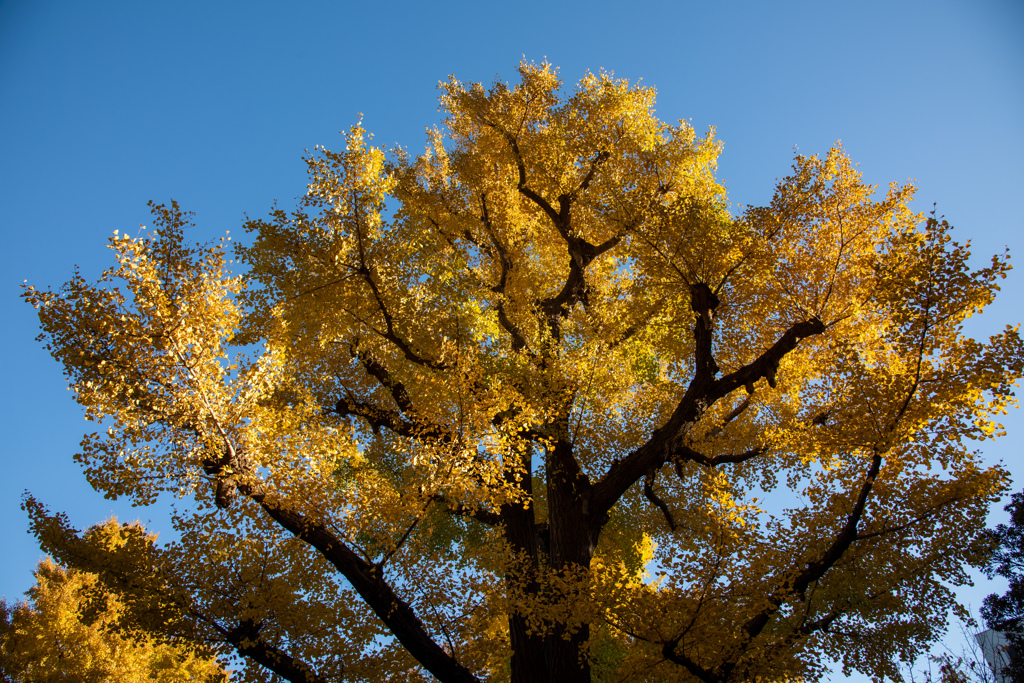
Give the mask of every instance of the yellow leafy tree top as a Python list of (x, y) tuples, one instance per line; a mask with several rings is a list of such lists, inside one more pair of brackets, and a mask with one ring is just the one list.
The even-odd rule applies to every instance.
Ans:
[(157, 225), (149, 236), (110, 240), (118, 263), (93, 283), (78, 275), (58, 291), (27, 290), (53, 354), (63, 364), (78, 401), (106, 430), (86, 437), (79, 459), (97, 490), (145, 503), (165, 491), (193, 501), (173, 520), (182, 540), (146, 550), (146, 572), (28, 499), (36, 534), (60, 561), (76, 560), (142, 606), (163, 599), (175, 617), (153, 629), (185, 633), (240, 657), (253, 681), (271, 672), (287, 680), (735, 681), (815, 679), (829, 657), (875, 677), (888, 676), (939, 634), (967, 564), (981, 562), (985, 549), (974, 541), (989, 505), (1008, 484), (1004, 469), (983, 464), (976, 446), (999, 433), (1024, 361), (1016, 327), (982, 342), (963, 334), (963, 322), (989, 305), (1010, 265), (1003, 256), (976, 270), (945, 222), (910, 210), (911, 186), (870, 187), (838, 146), (823, 157), (799, 156), (769, 205), (733, 212), (714, 174), (719, 142), (654, 116), (654, 91), (601, 73), (586, 76), (570, 94), (550, 65), (521, 64), (517, 85), (442, 83), (443, 128), (432, 129), (423, 155), (374, 148), (359, 124), (348, 130), (342, 152), (319, 149), (308, 159), (308, 190), (297, 208), (247, 223), (252, 242), (237, 249), (241, 274), (229, 273), (224, 245), (188, 246), (184, 231), (189, 219), (176, 205), (154, 207)]
[(215, 659), (196, 651), (190, 643), (174, 644), (159, 641), (150, 636), (133, 637), (122, 632), (120, 623), (124, 607), (117, 595), (102, 589), (95, 574), (63, 569), (49, 560), (43, 560), (35, 571), (36, 583), (28, 592), (29, 602), (10, 605), (0, 601), (0, 674), (11, 683), (54, 683), (66, 681), (85, 683), (179, 683), (190, 681), (201, 683), (226, 683), (228, 675)]

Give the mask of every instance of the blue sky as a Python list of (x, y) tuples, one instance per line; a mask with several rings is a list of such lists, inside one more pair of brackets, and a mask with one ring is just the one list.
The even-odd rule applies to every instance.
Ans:
[[(839, 139), (872, 184), (915, 179), (921, 212), (936, 203), (961, 239), (972, 239), (978, 264), (1005, 247), (1024, 255), (1024, 2), (989, 0), (909, 2), (524, 2), (493, 4), (453, 2), (73, 2), (0, 0), (0, 190), (2, 349), (0, 517), (0, 593), (14, 599), (32, 584), (31, 571), (40, 556), (18, 502), (26, 488), (82, 528), (115, 512), (122, 518), (158, 521), (161, 513), (104, 500), (90, 489), (71, 458), (87, 426), (66, 390), (58, 367), (34, 339), (38, 326), (33, 310), (16, 299), (22, 282), (55, 287), (70, 277), (75, 263), (93, 277), (109, 262), (104, 240), (115, 230), (133, 235), (149, 219), (146, 201), (175, 199), (198, 215), (197, 239), (240, 233), (243, 216), (266, 214), (275, 198), (286, 205), (304, 191), (303, 150), (342, 144), (338, 132), (362, 117), (377, 142), (423, 149), (424, 127), (438, 123), (436, 84), (452, 74), (465, 81), (513, 80), (519, 59), (550, 60), (570, 85), (588, 70), (604, 69), (658, 88), (658, 113), (664, 120), (688, 119), (700, 132), (713, 125), (725, 145), (718, 172), (735, 204), (763, 204), (791, 164), (793, 152), (823, 153)], [(1024, 319), (1024, 272), (1016, 271), (1006, 283), (1001, 298), (971, 329), (981, 335)], [(1009, 437), (984, 449), (990, 460), (1001, 460), (1024, 484), (1024, 416), (1018, 411), (1007, 418)], [(999, 584), (981, 584), (964, 597), (974, 604)]]

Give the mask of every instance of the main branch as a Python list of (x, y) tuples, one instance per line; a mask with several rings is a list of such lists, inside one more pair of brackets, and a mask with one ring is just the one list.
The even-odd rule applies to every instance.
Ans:
[[(711, 355), (710, 316), (697, 309), (701, 302), (695, 298), (695, 354), (697, 370), (686, 391), (673, 413), (662, 427), (656, 429), (645, 443), (620, 460), (616, 460), (593, 488), (593, 510), (608, 511), (628, 489), (651, 469), (658, 469), (684, 446), (684, 439), (689, 430), (714, 403), (740, 387), (753, 388), (753, 384), (764, 378), (774, 387), (778, 367), (782, 359), (796, 347), (802, 339), (823, 333), (827, 328), (821, 320), (814, 318), (794, 324), (767, 350), (749, 364), (717, 380), (712, 372), (718, 370)], [(705, 301), (713, 303), (714, 299), (707, 297)]]

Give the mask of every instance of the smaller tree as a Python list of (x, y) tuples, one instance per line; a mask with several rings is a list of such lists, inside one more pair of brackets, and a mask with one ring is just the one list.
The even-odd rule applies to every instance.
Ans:
[(228, 674), (215, 658), (203, 654), (191, 646), (160, 641), (148, 636), (138, 636), (120, 630), (120, 617), (124, 608), (117, 596), (102, 587), (95, 575), (86, 572), (64, 569), (46, 558), (35, 570), (36, 584), (28, 592), (29, 601), (11, 604), (0, 598), (0, 679), (6, 683), (54, 683), (68, 681), (84, 683), (134, 683), (138, 682), (173, 683), (192, 681), (207, 683), (227, 682)]
[(1018, 653), (1015, 657), (1011, 655), (1005, 681), (1024, 681), (1024, 659), (1020, 655), (1024, 650), (1024, 624), (1021, 619), (1024, 615), (1024, 491), (1013, 495), (1010, 502), (1004, 509), (1011, 514), (1009, 523), (999, 525), (987, 533), (995, 548), (988, 570), (989, 577), (1002, 576), (1009, 581), (1008, 589), (1003, 595), (991, 594), (985, 600), (980, 612), (989, 627), (1006, 633), (1011, 653)]

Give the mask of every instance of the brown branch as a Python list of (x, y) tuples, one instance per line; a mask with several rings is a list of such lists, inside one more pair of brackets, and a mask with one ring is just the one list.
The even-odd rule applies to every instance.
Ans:
[(931, 295), (935, 277), (931, 271), (933, 264), (930, 263), (925, 306), (923, 316), (921, 333), (918, 345), (915, 372), (912, 385), (902, 405), (895, 416), (889, 428), (890, 432), (894, 431), (899, 422), (905, 414), (921, 382), (923, 361), (926, 348), (927, 337), (930, 327), (930, 321), (933, 301)]
[(803, 595), (810, 584), (822, 578), (835, 564), (858, 537), (858, 526), (863, 514), (869, 496), (881, 465), (882, 457), (876, 453), (872, 458), (871, 465), (858, 494), (853, 508), (842, 528), (828, 548), (816, 559), (806, 563), (803, 569), (791, 579), (787, 581), (768, 598), (768, 606), (745, 623), (743, 628), (748, 643), (759, 635), (783, 602), (788, 598), (795, 595)]
[[(781, 641), (774, 644), (769, 648), (769, 652), (787, 652), (795, 642), (819, 631), (827, 630), (837, 620), (850, 611), (853, 602), (848, 598), (842, 607), (835, 608), (813, 621), (807, 622), (807, 613), (803, 617), (799, 625), (795, 627)], [(889, 590), (884, 590), (867, 595), (866, 600), (873, 601), (885, 595)]]
[(391, 394), (396, 404), (403, 413), (415, 413), (410, 396), (404, 385), (393, 378), (385, 366), (366, 352), (360, 352), (350, 345), (350, 353), (360, 361), (367, 373), (379, 381)]
[(379, 311), (383, 317), (386, 327), (386, 332), (374, 330), (379, 334), (399, 348), (407, 359), (414, 363), (437, 370), (444, 370), (448, 369), (447, 363), (427, 358), (417, 353), (407, 341), (398, 335), (393, 316), (384, 301), (383, 296), (374, 278), (366, 256), (362, 233), (359, 229), (357, 220), (357, 243), (360, 266), (356, 271), (367, 282)]
[(504, 293), (507, 282), (508, 274), (513, 269), (513, 264), (506, 249), (499, 239), (496, 231), (493, 226), (487, 204), (487, 197), (486, 193), (481, 193), (480, 197), (481, 201), (481, 213), (480, 220), (486, 230), (494, 250), (497, 254), (497, 258), (500, 268), (499, 283), (491, 288), (495, 293)]
[(685, 655), (675, 652), (680, 639), (676, 638), (665, 642), (662, 649), (662, 656), (667, 660), (685, 668), (694, 676), (705, 683), (719, 683), (722, 679), (714, 672), (708, 670), (702, 667)]
[(589, 494), (591, 483), (589, 477), (583, 470), (573, 454), (573, 444), (565, 439), (558, 439), (551, 450), (551, 459), (562, 475), (566, 476), (580, 495)]
[(723, 422), (709, 430), (707, 437), (713, 438), (722, 433), (725, 427), (739, 416), (749, 407), (751, 394), (747, 394), (744, 398), (723, 420)]
[(575, 201), (581, 191), (585, 191), (589, 186), (597, 172), (598, 168), (606, 162), (610, 157), (610, 153), (605, 150), (598, 153), (592, 161), (589, 170), (577, 188), (564, 196), (570, 202)]
[[(797, 629), (794, 629), (794, 641), (802, 637), (805, 637), (821, 630), (827, 630), (829, 626), (846, 612), (846, 610), (835, 610), (811, 622), (804, 621)], [(873, 598), (869, 596), (869, 600)]]
[(518, 351), (527, 347), (525, 336), (511, 320), (507, 314), (505, 307), (504, 298), (509, 273), (513, 268), (513, 264), (506, 250), (499, 239), (491, 221), (486, 199), (486, 194), (481, 194), (481, 221), (487, 231), (494, 249), (497, 253), (500, 267), (499, 283), (491, 287), (492, 291), (500, 297), (496, 306), (500, 325), (512, 336), (512, 349)]
[(386, 410), (368, 402), (356, 400), (351, 394), (338, 400), (334, 408), (326, 410), (342, 417), (353, 416), (361, 418), (368, 423), (375, 433), (379, 433), (381, 428), (386, 428), (393, 433), (418, 440), (448, 442), (452, 441), (452, 434), (446, 427), (418, 417), (411, 420), (403, 419), (398, 411)]
[[(560, 215), (547, 200), (527, 186), (525, 163), (520, 150), (517, 139), (514, 135), (497, 124), (481, 118), (483, 124), (499, 132), (508, 143), (513, 155), (518, 171), (518, 181), (517, 190), (540, 208), (550, 217), (557, 227), (560, 227)], [(567, 233), (562, 236), (568, 238)]]
[(497, 124), (481, 117), (481, 122), (500, 133), (508, 144), (514, 158), (518, 172), (517, 190), (547, 214), (557, 231), (566, 242), (570, 258), (570, 270), (568, 278), (558, 295), (543, 300), (539, 305), (546, 315), (550, 332), (556, 341), (560, 339), (560, 319), (566, 317), (574, 305), (579, 302), (586, 303), (586, 285), (584, 271), (593, 259), (618, 244), (624, 233), (615, 236), (596, 246), (581, 238), (573, 236), (571, 226), (571, 208), (579, 190), (586, 189), (598, 167), (608, 158), (607, 153), (600, 152), (592, 163), (591, 169), (577, 190), (560, 196), (558, 209), (527, 185), (526, 166), (515, 136)]
[(588, 242), (584, 241), (584, 245), (587, 251), (588, 257), (588, 262), (619, 244), (626, 233), (624, 232), (612, 236), (602, 243), (597, 245), (592, 245)]
[[(769, 659), (780, 654), (784, 655), (789, 652), (795, 643), (819, 631), (827, 630), (831, 624), (847, 613), (849, 609), (836, 609), (813, 621), (807, 622), (807, 614), (804, 614), (799, 625), (795, 627), (780, 640), (765, 648), (763, 658)], [(747, 650), (750, 643), (746, 643), (734, 654), (732, 660), (719, 668), (726, 675), (733, 674), (740, 659)], [(742, 674), (738, 678), (743, 679)]]
[(370, 269), (364, 266), (360, 271), (370, 286), (379, 310), (384, 318), (387, 331), (382, 335), (398, 347), (406, 358), (414, 363), (437, 370), (446, 370), (448, 365), (443, 362), (429, 359), (417, 353), (407, 341), (403, 339), (397, 334), (393, 316), (385, 304), (379, 289), (372, 277)]
[(311, 288), (312, 289), (300, 291), (295, 294), (281, 299), (281, 303), (289, 303), (301, 297), (310, 295), (318, 291), (334, 285), (341, 283), (354, 276), (350, 274), (339, 278)]
[(691, 307), (696, 315), (694, 327), (696, 371), (682, 399), (666, 423), (655, 431), (646, 443), (623, 459), (614, 462), (605, 475), (594, 487), (595, 510), (606, 513), (628, 488), (651, 469), (659, 469), (669, 458), (681, 434), (694, 424), (717, 397), (713, 395), (717, 370), (712, 354), (712, 321), (714, 308), (718, 305), (718, 299), (706, 284), (701, 283), (691, 288)]
[[(854, 505), (843, 526), (830, 545), (815, 559), (805, 564), (802, 569), (769, 596), (766, 607), (747, 621), (743, 627), (745, 637), (741, 652), (760, 634), (785, 601), (794, 596), (804, 596), (808, 587), (819, 580), (839, 561), (854, 542), (904, 530), (935, 514), (945, 503), (940, 504), (902, 525), (870, 533), (860, 534), (858, 528), (866, 508), (866, 504), (882, 464), (882, 452), (876, 449), (867, 473), (856, 498)], [(930, 296), (926, 303), (921, 335), (918, 345), (918, 360), (912, 385), (887, 430), (892, 433), (903, 418), (919, 386), (931, 305)], [(839, 609), (811, 623), (804, 622), (786, 638), (795, 640), (827, 627), (844, 612)], [(733, 662), (720, 668), (727, 678), (737, 664)], [(826, 411), (813, 420), (813, 424), (824, 424), (828, 416)]]
[(417, 661), (439, 680), (445, 683), (480, 683), (476, 677), (432, 639), (410, 605), (399, 597), (377, 568), (360, 557), (339, 537), (328, 529), (324, 523), (288, 508), (269, 496), (261, 484), (250, 480), (239, 483), (240, 491), (262, 507), (265, 512), (284, 529), (313, 547), (345, 577), (366, 603)]
[(781, 360), (797, 346), (802, 339), (824, 333), (827, 328), (821, 320), (815, 317), (802, 321), (791, 326), (773, 346), (759, 356), (756, 360), (734, 372), (720, 378), (718, 392), (722, 397), (740, 387), (753, 387), (754, 383), (763, 378), (767, 379), (770, 387), (774, 388), (776, 381), (776, 374)]
[[(828, 548), (816, 559), (806, 563), (803, 569), (792, 578), (786, 581), (766, 599), (767, 606), (745, 623), (742, 628), (743, 636), (735, 658), (720, 665), (715, 672), (721, 681), (728, 679), (738, 664), (738, 658), (764, 629), (786, 600), (795, 596), (805, 597), (808, 586), (818, 581), (834, 566), (858, 537), (857, 529), (882, 461), (881, 455), (875, 454), (853, 508), (842, 528)], [(843, 613), (839, 612), (807, 624), (805, 616), (800, 627), (786, 637), (796, 640), (830, 624)], [(807, 633), (800, 633), (804, 628)]]
[(262, 625), (251, 619), (246, 619), (230, 630), (216, 625), (216, 629), (220, 631), (226, 642), (233, 646), (239, 654), (252, 660), (292, 683), (327, 683), (327, 679), (318, 675), (309, 664), (264, 641), (260, 636)]
[[(475, 271), (474, 267), (470, 264), (471, 258), (467, 252), (460, 246), (452, 236), (448, 234), (438, 221), (429, 215), (424, 215), (425, 219), (445, 241), (452, 250), (461, 255), (466, 262), (465, 270), (479, 282), (481, 286), (485, 286), (486, 278), (480, 273)], [(479, 242), (469, 229), (464, 229), (462, 233), (458, 235), (467, 241), (481, 252), (491, 256), (493, 256), (485, 246)]]
[(643, 487), (643, 493), (645, 497), (661, 511), (671, 532), (676, 531), (677, 525), (672, 514), (667, 505), (653, 490), (653, 486), (657, 471), (651, 468), (645, 476)]
[(695, 344), (694, 349), (696, 369), (695, 378), (699, 377), (703, 380), (714, 379), (719, 370), (713, 356), (713, 322), (714, 312), (719, 304), (719, 298), (711, 290), (707, 284), (700, 282), (690, 287), (691, 293), (691, 307), (697, 318), (693, 332)]
[[(858, 527), (875, 480), (879, 472), (882, 461), (882, 453), (876, 449), (866, 477), (862, 485), (853, 508), (844, 525), (830, 546), (815, 560), (808, 563), (794, 578), (787, 582), (769, 598), (767, 607), (749, 620), (744, 626), (748, 643), (760, 633), (785, 599), (793, 595), (803, 595), (810, 583), (819, 580), (843, 555), (850, 546), (856, 541), (903, 530), (934, 514), (941, 505), (901, 526), (868, 534), (858, 534)], [(921, 380), (921, 369), (925, 346), (931, 302), (930, 295), (926, 305), (920, 341), (918, 347), (918, 356), (914, 379), (905, 399), (888, 427), (889, 432), (893, 432), (905, 414)]]
[(608, 343), (608, 349), (614, 349), (627, 341), (638, 333), (646, 328), (646, 326), (663, 307), (665, 299), (661, 299), (647, 312), (641, 315), (638, 320), (624, 330), (620, 336)]
[(444, 505), (449, 514), (470, 518), (490, 526), (497, 526), (501, 521), (500, 516), (496, 513), (483, 509), (467, 506), (461, 503), (456, 503), (450, 502), (443, 494), (434, 494), (431, 498), (432, 501)]
[(593, 507), (595, 511), (607, 512), (623, 494), (651, 468), (659, 469), (675, 453), (679, 451), (686, 434), (710, 406), (736, 389), (746, 386), (749, 394), (756, 381), (766, 377), (773, 385), (780, 361), (797, 346), (802, 339), (825, 332), (826, 325), (816, 317), (793, 324), (772, 346), (749, 364), (723, 377), (715, 379), (711, 371), (714, 361), (710, 354), (710, 310), (702, 311), (703, 303), (713, 303), (713, 299), (695, 297), (693, 306), (697, 315), (694, 327), (695, 340), (700, 338), (695, 354), (698, 359), (697, 370), (686, 391), (673, 413), (661, 427), (655, 429), (648, 441), (621, 459), (615, 461), (593, 488)]
[(941, 502), (922, 513), (912, 518), (908, 522), (893, 527), (883, 528), (873, 532), (867, 532), (859, 534), (856, 539), (859, 541), (900, 532), (908, 529), (931, 518), (947, 506), (953, 503), (962, 500), (958, 497), (955, 497)]
[(403, 534), (391, 549), (384, 554), (374, 565), (375, 573), (379, 573), (388, 560), (404, 545), (421, 520), (421, 517), (417, 516), (407, 528)]
[(763, 454), (766, 450), (763, 446), (759, 446), (741, 453), (721, 455), (712, 457), (709, 457), (687, 446), (682, 446), (672, 459), (677, 463), (684, 461), (691, 461), (706, 467), (713, 467), (723, 464), (733, 464), (740, 463)]

